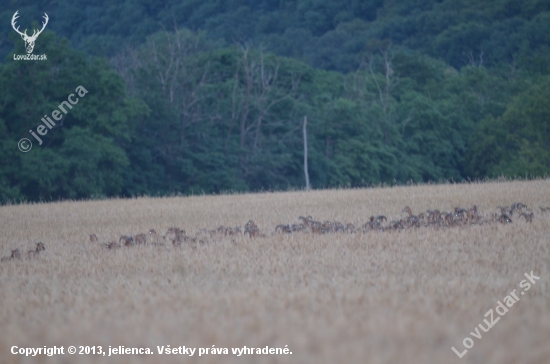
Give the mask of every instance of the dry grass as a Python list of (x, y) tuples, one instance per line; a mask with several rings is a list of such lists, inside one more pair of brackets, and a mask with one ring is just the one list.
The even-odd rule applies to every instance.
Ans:
[[(541, 214), (537, 206), (550, 206), (550, 180), (537, 181), (320, 191), (175, 198), (71, 202), (0, 207), (0, 257), (19, 247), (25, 253), (42, 240), (47, 249), (33, 260), (13, 260), (0, 263), (0, 362), (15, 362), (195, 363), (550, 363), (550, 214)], [(445, 210), (477, 204), (482, 214), (518, 200), (536, 209), (533, 224), (515, 218), (513, 224), (464, 227), (438, 230), (423, 228), (414, 231), (315, 235), (310, 234), (270, 235), (277, 224), (295, 222), (299, 216), (308, 214), (319, 220), (335, 220), (362, 225), (374, 214), (398, 217), (406, 204), (416, 212), (434, 208)], [(162, 233), (174, 225), (194, 234), (200, 228), (242, 225), (252, 218), (267, 238), (235, 237), (194, 248), (183, 243), (182, 248), (143, 246), (110, 250), (90, 241), (89, 234), (96, 233), (100, 242), (117, 241), (120, 235), (135, 235), (153, 228)], [(89, 355), (29, 358), (9, 354), (11, 345), (22, 347), (85, 345), (151, 347), (156, 355), (142, 356), (122, 355), (108, 358)], [(451, 346), (462, 349), (462, 341), (482, 321), (484, 313), (497, 305), (532, 269), (541, 278), (490, 331), (484, 334), (461, 360), (451, 350)], [(288, 347), (294, 353), (290, 356), (208, 356), (189, 358), (156, 354), (156, 345), (198, 347)]]

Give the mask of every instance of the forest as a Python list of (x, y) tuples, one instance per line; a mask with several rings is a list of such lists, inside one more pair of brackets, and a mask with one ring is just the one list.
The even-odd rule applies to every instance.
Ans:
[[(443, 0), (256, 0), (171, 0), (160, 2), (149, 0), (55, 0), (12, 1), (0, 11), (0, 138), (0, 203), (55, 200), (301, 189), (305, 187), (304, 167), (303, 122), (307, 117), (308, 167), (312, 189), (449, 181), (468, 181), (499, 177), (530, 178), (550, 175), (550, 0), (501, 1)], [(52, 113), (80, 85), (89, 92), (38, 143), (29, 133), (41, 123), (41, 118)], [(48, 56), (46, 61), (14, 60), (14, 55), (26, 54), (25, 43), (9, 24), (17, 10), (20, 29), (40, 29), (46, 12), (50, 20), (36, 41), (33, 54)], [(33, 141), (33, 149), (23, 154), (17, 144), (23, 137)]]

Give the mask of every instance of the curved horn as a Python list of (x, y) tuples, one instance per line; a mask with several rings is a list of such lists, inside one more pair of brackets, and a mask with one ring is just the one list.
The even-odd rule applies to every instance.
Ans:
[(37, 37), (45, 28), (48, 23), (49, 19), (48, 15), (45, 13), (46, 14), (42, 17), (45, 19), (45, 22), (42, 22), (43, 26), (41, 27), (43, 28), (38, 31), (37, 31), (36, 35), (33, 34), (34, 37)]
[(47, 14), (45, 13), (46, 14), (42, 17), (45, 19), (45, 22), (42, 22), (43, 26), (42, 27), (39, 31), (35, 30), (33, 30), (33, 35), (29, 37), (29, 39), (36, 40), (36, 39), (41, 33), (45, 28), (48, 23), (49, 18)]
[(28, 35), (26, 33), (26, 28), (24, 33), (19, 31), (19, 27), (18, 25), (16, 29), (16, 19), (19, 18), (18, 13), (18, 11), (16, 11), (13, 16), (11, 22), (11, 24), (13, 28), (16, 32), (22, 36), (28, 37)]

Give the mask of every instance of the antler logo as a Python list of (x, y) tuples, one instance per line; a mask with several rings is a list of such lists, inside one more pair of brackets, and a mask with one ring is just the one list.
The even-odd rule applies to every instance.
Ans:
[(45, 22), (41, 23), (43, 24), (42, 29), (38, 31), (34, 29), (32, 36), (27, 36), (27, 29), (23, 32), (19, 31), (19, 25), (16, 29), (16, 20), (19, 16), (18, 15), (18, 11), (16, 11), (11, 20), (11, 24), (14, 30), (19, 34), (20, 34), (25, 43), (26, 53), (31, 54), (34, 48), (35, 42), (37, 38), (45, 28), (47, 24), (49, 19), (47, 14), (44, 15)]

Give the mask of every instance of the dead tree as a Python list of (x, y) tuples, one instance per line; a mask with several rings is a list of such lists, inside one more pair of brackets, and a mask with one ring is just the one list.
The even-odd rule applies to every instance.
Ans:
[(306, 184), (306, 190), (309, 191), (310, 189), (309, 177), (308, 170), (308, 154), (307, 133), (307, 116), (304, 116), (303, 130), (304, 150), (304, 169)]
[[(266, 55), (261, 47), (257, 56), (252, 54), (247, 46), (239, 45), (241, 53), (239, 65), (239, 72), (235, 73), (236, 82), (242, 83), (241, 93), (237, 89), (233, 89), (233, 118), (236, 109), (240, 111), (240, 146), (242, 150), (246, 149), (248, 140), (254, 153), (260, 148), (260, 140), (264, 124), (268, 123), (270, 113), (274, 106), (289, 98), (294, 97), (300, 82), (294, 79), (294, 75), (290, 75), (293, 79), (289, 88), (282, 87), (280, 80), (280, 63), (276, 57), (266, 60)], [(235, 98), (240, 98), (240, 106), (236, 107)]]

